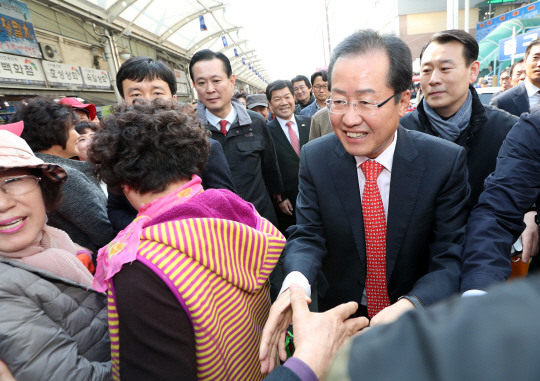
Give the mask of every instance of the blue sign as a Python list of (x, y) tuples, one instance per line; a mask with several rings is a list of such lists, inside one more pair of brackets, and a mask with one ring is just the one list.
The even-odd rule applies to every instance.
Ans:
[(207, 31), (207, 27), (205, 23), (204, 17), (201, 15), (199, 16), (200, 26), (200, 31)]
[(32, 57), (43, 58), (38, 44), (36, 40), (35, 34), (28, 7), (25, 3), (20, 2), (16, 0), (0, 0), (0, 52), (3, 52)]
[(243, 56), (242, 60), (242, 64), (245, 65), (245, 59)]
[(224, 47), (228, 47), (228, 43), (226, 37), (224, 36), (222, 36), (222, 40)]
[(477, 23), (476, 30), (476, 40), (480, 41), (483, 39), (496, 28), (506, 21), (517, 18), (521, 19), (524, 18), (530, 18), (534, 17), (539, 13), (540, 9), (540, 5), (537, 3), (534, 4), (526, 5), (522, 7), (488, 20)]
[(540, 35), (540, 29), (534, 29), (536, 30), (523, 34), (517, 35), (514, 37), (503, 39), (499, 41), (499, 61), (503, 61), (512, 59), (518, 59), (523, 58), (527, 47), (533, 40), (537, 39)]

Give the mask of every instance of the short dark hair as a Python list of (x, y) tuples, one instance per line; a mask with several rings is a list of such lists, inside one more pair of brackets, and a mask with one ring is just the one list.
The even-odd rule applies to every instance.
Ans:
[(204, 49), (195, 53), (191, 60), (189, 64), (189, 73), (192, 80), (194, 83), (193, 71), (192, 69), (195, 64), (200, 61), (209, 61), (214, 59), (218, 59), (222, 61), (224, 66), (224, 70), (229, 79), (232, 75), (232, 68), (229, 60), (223, 53), (219, 52), (214, 52), (209, 49)]
[[(403, 41), (394, 35), (384, 34), (382, 35), (375, 31), (370, 29), (365, 29), (354, 33), (346, 38), (334, 48), (330, 60), (328, 72), (328, 87), (331, 88), (332, 74), (336, 63), (340, 58), (357, 56), (361, 56), (376, 51), (380, 51), (385, 52), (389, 59), (389, 72), (386, 81), (387, 86), (394, 90), (395, 93), (400, 93), (409, 89), (412, 79), (412, 58), (410, 49)], [(400, 97), (399, 95), (395, 97), (395, 103), (399, 103)]]
[(514, 70), (517, 65), (524, 62), (524, 61), (525, 60), (521, 59), (515, 62), (511, 65), (509, 73), (510, 73), (510, 77), (514, 76), (513, 75)]
[(115, 107), (115, 112), (103, 120), (101, 126), (95, 134), (88, 150), (89, 160), (95, 164), (95, 174), (115, 193), (122, 194), (121, 185), (127, 185), (142, 194), (153, 192), (161, 192), (172, 182), (190, 178), (195, 174), (200, 175), (206, 163), (210, 147), (207, 130), (203, 127), (192, 107), (172, 100), (158, 99), (151, 100), (135, 99), (132, 105), (120, 104)]
[(313, 84), (315, 80), (317, 77), (321, 77), (324, 82), (327, 82), (328, 80), (328, 74), (326, 70), (322, 70), (316, 72), (311, 75), (311, 83)]
[(526, 60), (531, 51), (534, 46), (540, 45), (540, 38), (538, 38), (534, 40), (530, 42), (530, 43), (527, 47), (525, 52), (524, 59)]
[(167, 83), (173, 96), (177, 94), (177, 82), (175, 74), (172, 69), (163, 62), (146, 56), (140, 56), (136, 57), (132, 57), (122, 64), (116, 76), (116, 85), (120, 94), (124, 99), (123, 85), (123, 81), (127, 79), (136, 82), (141, 82), (147, 80), (151, 81), (157, 79), (162, 80)]
[(248, 95), (246, 91), (244, 90), (238, 90), (233, 96), (233, 98), (237, 99), (242, 98), (247, 99), (247, 95)]
[(49, 97), (40, 96), (35, 98), (25, 100), (21, 102), (21, 106), (10, 119), (9, 123), (24, 121), (24, 129), (21, 136), (28, 144), (31, 149), (35, 152), (45, 151), (54, 145), (58, 145), (65, 149), (70, 130), (77, 119), (71, 106), (64, 104), (59, 104)]
[(266, 91), (266, 96), (269, 103), (271, 100), (273, 90), (274, 91), (280, 90), (285, 88), (287, 87), (290, 91), (292, 96), (293, 95), (294, 97), (294, 92), (292, 82), (287, 80), (277, 80), (272, 82), (267, 86)]
[(79, 123), (75, 125), (75, 127), (76, 132), (80, 135), (86, 133), (86, 130), (90, 130), (94, 132), (98, 131), (98, 126), (96, 123), (88, 121), (87, 121)]
[(300, 81), (304, 81), (305, 85), (309, 88), (313, 87), (312, 86), (309, 80), (306, 76), (302, 75), (298, 75), (292, 79), (291, 82), (291, 83), (295, 84), (293, 83)]
[(431, 43), (444, 44), (454, 41), (461, 43), (463, 46), (463, 56), (465, 59), (466, 65), (469, 66), (478, 59), (479, 50), (479, 46), (475, 38), (474, 38), (468, 33), (462, 30), (455, 29), (438, 32), (431, 36), (430, 40), (424, 45), (420, 54), (420, 61), (424, 53), (427, 48)]

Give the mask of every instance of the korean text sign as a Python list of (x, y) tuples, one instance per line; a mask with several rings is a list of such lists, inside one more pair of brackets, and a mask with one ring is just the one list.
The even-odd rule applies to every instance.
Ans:
[(0, 51), (3, 52), (32, 57), (43, 58), (38, 44), (36, 38), (28, 7), (25, 3), (20, 2), (16, 0), (0, 0)]

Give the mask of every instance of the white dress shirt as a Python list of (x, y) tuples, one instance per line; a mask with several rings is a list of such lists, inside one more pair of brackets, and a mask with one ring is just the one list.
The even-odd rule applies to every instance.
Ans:
[(528, 78), (527, 77), (524, 81), (524, 82), (529, 100), (529, 104), (530, 108), (531, 108), (540, 102), (540, 94), (538, 93), (540, 89), (530, 82)]
[(205, 114), (207, 119), (209, 123), (210, 124), (214, 126), (219, 130), (221, 130), (221, 126), (219, 122), (222, 120), (226, 120), (228, 122), (226, 128), (227, 132), (228, 132), (232, 124), (235, 120), (237, 116), (237, 113), (234, 107), (232, 105), (230, 113), (228, 114), (226, 118), (222, 119), (209, 112), (207, 108), (205, 110)]
[(289, 134), (289, 127), (285, 124), (289, 121), (293, 121), (292, 127), (299, 141), (299, 132), (297, 124), (295, 119), (294, 114), (293, 114), (290, 120), (285, 120), (281, 118), (276, 116), (276, 118), (278, 121), (289, 142), (291, 142), (291, 140)]
[[(388, 210), (390, 189), (391, 173), (397, 138), (397, 130), (392, 142), (377, 158), (373, 159), (384, 167), (377, 179), (377, 183), (381, 196), (385, 213), (386, 221), (388, 217)], [(300, 271), (293, 271), (285, 277), (280, 293), (280, 294), (289, 288), (290, 284), (295, 283), (304, 288), (306, 295), (311, 296), (311, 287), (306, 277)], [(363, 156), (355, 156), (360, 193), (360, 198), (362, 198), (364, 188), (366, 180), (360, 165), (365, 161), (370, 159)], [(361, 303), (363, 305), (367, 305), (366, 291), (364, 287)]]

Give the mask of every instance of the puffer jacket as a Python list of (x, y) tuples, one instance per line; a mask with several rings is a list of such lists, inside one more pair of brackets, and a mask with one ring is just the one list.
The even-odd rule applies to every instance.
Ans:
[(80, 284), (19, 262), (0, 257), (0, 359), (6, 363), (17, 381), (91, 381), (112, 380), (110, 356), (110, 342), (107, 323), (106, 299), (105, 295)]

